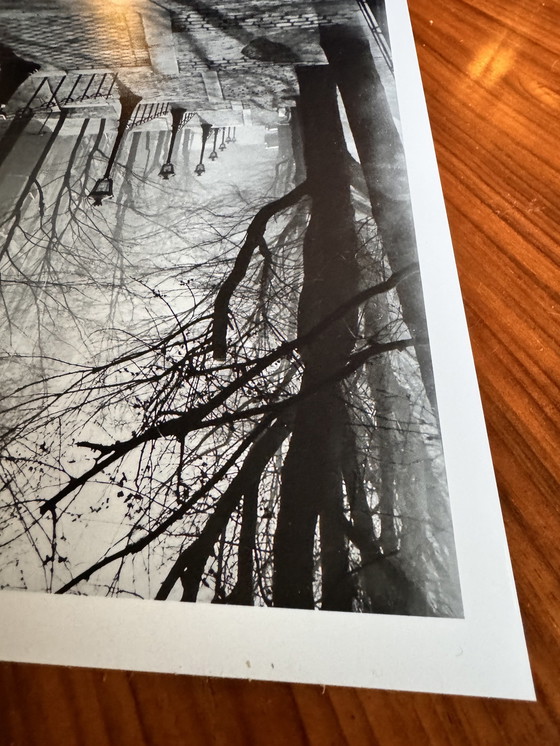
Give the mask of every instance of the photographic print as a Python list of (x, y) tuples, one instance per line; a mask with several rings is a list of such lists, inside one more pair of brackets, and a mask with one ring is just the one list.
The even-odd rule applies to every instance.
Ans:
[(286, 617), (280, 610), (307, 610), (338, 619), (462, 619), (466, 616), (432, 348), (397, 87), (390, 11), (383, 0), (274, 1), (127, 0), (0, 0), (0, 379), (0, 587), (8, 599), (68, 597), (77, 605), (91, 597), (109, 599), (114, 613), (155, 614), (165, 607), (205, 607), (205, 620), (220, 607), (259, 607), (258, 624)]

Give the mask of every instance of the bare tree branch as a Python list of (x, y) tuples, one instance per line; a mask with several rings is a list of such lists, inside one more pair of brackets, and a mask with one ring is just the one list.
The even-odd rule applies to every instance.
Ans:
[[(278, 360), (310, 342), (333, 323), (346, 314), (348, 310), (355, 307), (374, 295), (388, 291), (419, 268), (414, 263), (380, 283), (359, 293), (329, 314), (308, 332), (289, 342), (284, 343), (262, 358), (241, 375), (202, 405), (166, 422), (150, 427), (142, 433), (126, 441), (115, 443), (112, 447), (102, 446), (97, 449), (106, 455), (81, 476), (71, 479), (67, 485), (54, 496), (43, 503), (40, 509), (41, 515), (53, 510), (62, 499), (86, 483), (93, 477), (134, 449), (141, 444), (164, 437), (183, 437), (191, 431), (198, 428), (207, 416), (258, 374)], [(352, 364), (358, 367), (372, 352), (368, 349), (356, 353), (357, 357)], [(87, 448), (92, 448), (93, 444), (87, 442)]]
[(227, 348), (227, 332), (229, 303), (235, 290), (244, 277), (255, 249), (259, 247), (266, 258), (266, 244), (264, 240), (264, 234), (268, 221), (277, 213), (297, 203), (307, 192), (307, 185), (304, 181), (286, 195), (262, 207), (254, 217), (248, 227), (245, 240), (239, 252), (232, 270), (221, 286), (215, 300), (212, 337), (212, 349), (214, 358), (218, 360), (225, 360)]
[(156, 600), (165, 600), (180, 578), (184, 587), (183, 600), (195, 601), (204, 568), (212, 548), (227, 524), (232, 513), (239, 504), (246, 491), (259, 483), (265, 467), (289, 434), (293, 417), (287, 414), (271, 426), (251, 447), (238, 473), (216, 504), (210, 517), (198, 538), (182, 551), (163, 582), (156, 596)]
[(122, 549), (101, 559), (60, 588), (56, 593), (63, 594), (84, 580), (89, 579), (91, 575), (109, 564), (118, 560), (139, 552), (187, 514), (195, 504), (223, 479), (244, 451), (265, 431), (274, 418), (270, 417), (265, 419), (254, 428), (222, 466), (216, 472), (188, 501), (175, 510), (154, 529), (148, 532), (141, 538), (129, 544)]

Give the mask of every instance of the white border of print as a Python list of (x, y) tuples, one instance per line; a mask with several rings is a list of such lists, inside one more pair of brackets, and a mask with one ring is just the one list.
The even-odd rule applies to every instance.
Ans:
[(0, 659), (31, 662), (273, 680), (528, 699), (535, 697), (501, 516), (471, 352), (406, 1), (387, 0), (404, 144), (406, 151), (447, 468), (465, 615), (464, 619), (443, 619), (253, 608), (9, 592), (0, 593)]

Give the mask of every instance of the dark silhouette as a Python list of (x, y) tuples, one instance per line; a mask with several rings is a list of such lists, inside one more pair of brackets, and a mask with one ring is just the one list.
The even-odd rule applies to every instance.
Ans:
[(4, 110), (7, 104), (16, 91), (31, 75), (39, 70), (40, 66), (38, 63), (25, 59), (17, 54), (8, 46), (0, 42), (0, 115), (5, 117)]

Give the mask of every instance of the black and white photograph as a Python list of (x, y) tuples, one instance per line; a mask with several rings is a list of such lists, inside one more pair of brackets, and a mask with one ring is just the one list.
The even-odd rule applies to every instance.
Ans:
[(465, 613), (431, 345), (395, 77), (392, 35), (384, 0), (73, 0), (0, 0), (0, 590), (7, 592), (98, 597), (206, 605), (262, 607), (272, 619), (276, 609), (462, 620)]
[(2, 344), (2, 525), (0, 585), (7, 588), (218, 603), (460, 617), (461, 603), (427, 332), (383, 4), (350, 2), (232, 3), (183, 2), (127, 4), (48, 2), (42, 16), (52, 32), (37, 40), (33, 8), (13, 9), (2, 45)]

